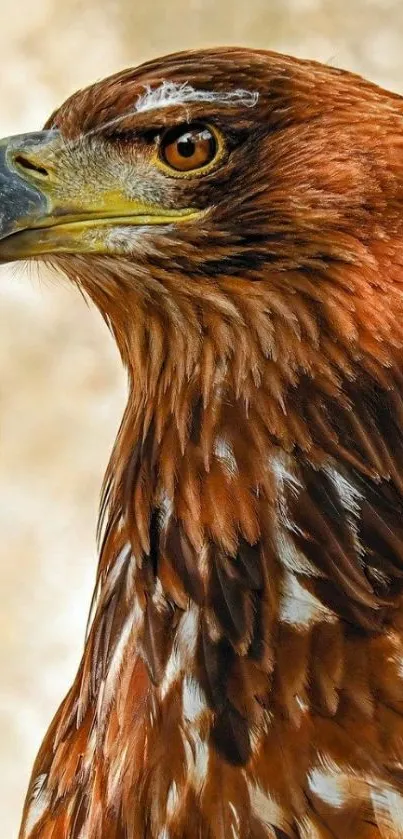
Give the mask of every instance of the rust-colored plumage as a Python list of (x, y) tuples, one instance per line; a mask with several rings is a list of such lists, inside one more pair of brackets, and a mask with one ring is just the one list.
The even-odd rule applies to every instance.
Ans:
[[(158, 223), (142, 216), (141, 227), (115, 223), (99, 248), (99, 230), (81, 247), (41, 248), (96, 303), (114, 334), (129, 375), (129, 400), (107, 473), (103, 493), (100, 562), (88, 638), (77, 678), (48, 732), (34, 768), (21, 831), (22, 839), (397, 839), (403, 838), (403, 99), (337, 69), (263, 52), (225, 49), (175, 55), (117, 75), (73, 96), (50, 120), (63, 140), (53, 159), (55, 170), (79, 203), (86, 185), (136, 180), (136, 199), (171, 211), (193, 209), (187, 220)], [(166, 128), (200, 123), (220, 138), (217, 162), (190, 173), (170, 172), (152, 156)], [(203, 153), (213, 141), (203, 133)]]

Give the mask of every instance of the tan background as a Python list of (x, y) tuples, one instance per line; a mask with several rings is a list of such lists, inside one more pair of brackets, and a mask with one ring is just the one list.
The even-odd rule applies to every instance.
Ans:
[[(32, 762), (50, 719), (72, 680), (79, 658), (95, 570), (96, 558), (94, 534), (99, 486), (124, 402), (124, 380), (111, 339), (96, 312), (87, 308), (78, 294), (56, 279), (38, 275), (37, 269), (14, 266), (0, 270), (0, 837), (6, 839), (16, 838), (23, 798)], [(0, 136), (39, 128), (50, 111), (74, 89), (117, 69), (172, 50), (216, 44), (242, 44), (276, 49), (351, 68), (390, 88), (403, 91), (403, 3), (399, 0), (246, 0), (97, 0), (0, 0)]]

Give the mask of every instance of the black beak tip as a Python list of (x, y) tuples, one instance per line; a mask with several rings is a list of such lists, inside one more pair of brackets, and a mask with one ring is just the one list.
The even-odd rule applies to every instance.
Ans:
[(30, 134), (20, 135), (0, 140), (0, 240), (14, 233), (31, 226), (34, 219), (40, 217), (46, 212), (47, 204), (46, 196), (33, 184), (29, 180), (29, 172), (26, 176), (14, 166), (14, 162), (19, 152), (25, 152), (29, 147), (44, 145), (56, 138), (58, 132), (50, 131), (44, 131)]

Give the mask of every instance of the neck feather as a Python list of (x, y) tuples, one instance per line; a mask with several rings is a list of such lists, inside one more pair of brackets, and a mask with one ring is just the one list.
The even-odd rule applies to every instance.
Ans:
[[(387, 604), (400, 604), (401, 579), (393, 569), (400, 569), (403, 537), (394, 516), (403, 491), (398, 464), (403, 462), (401, 434), (403, 364), (400, 331), (402, 305), (399, 282), (387, 284), (369, 260), (366, 273), (332, 269), (332, 278), (304, 273), (271, 274), (270, 285), (225, 278), (214, 289), (208, 282), (180, 290), (173, 284), (165, 295), (150, 281), (142, 291), (128, 282), (117, 296), (114, 275), (86, 289), (104, 312), (108, 296), (117, 301), (108, 317), (130, 375), (129, 400), (105, 480), (101, 521), (101, 554), (89, 632), (80, 671), (38, 758), (36, 774), (46, 779), (54, 813), (60, 801), (70, 800), (76, 835), (106, 835), (111, 826), (133, 836), (161, 837), (161, 825), (186, 825), (191, 811), (195, 820), (192, 835), (203, 834), (206, 818), (214, 837), (232, 836), (234, 812), (221, 801), (218, 813), (216, 789), (232, 790), (225, 799), (236, 801), (237, 835), (249, 835), (252, 809), (270, 805), (270, 821), (284, 836), (309, 774), (311, 719), (317, 708), (329, 720), (339, 711), (355, 675), (343, 682), (344, 667), (357, 660), (357, 638), (376, 637), (388, 617)], [(371, 667), (393, 659), (394, 632), (370, 654)], [(318, 757), (330, 746), (326, 736), (317, 745)], [(290, 787), (291, 770), (296, 765), (301, 774)]]

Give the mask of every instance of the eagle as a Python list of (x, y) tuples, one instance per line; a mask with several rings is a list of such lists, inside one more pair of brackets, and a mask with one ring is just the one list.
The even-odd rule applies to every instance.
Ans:
[(76, 678), (51, 725), (35, 763), (24, 810), (20, 839), (403, 839), (403, 99), (341, 69), (264, 51), (241, 48), (219, 48), (174, 54), (119, 73), (74, 94), (49, 119), (43, 130), (0, 141), (1, 261), (40, 259), (71, 280), (98, 308), (114, 336), (128, 374), (128, 401), (106, 474), (101, 499), (99, 565), (84, 651)]

